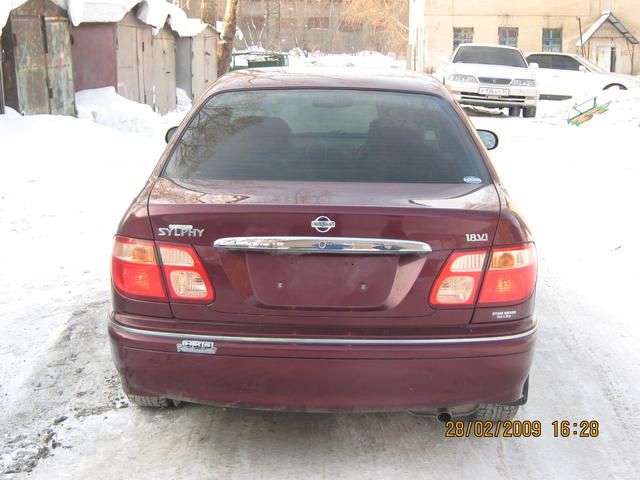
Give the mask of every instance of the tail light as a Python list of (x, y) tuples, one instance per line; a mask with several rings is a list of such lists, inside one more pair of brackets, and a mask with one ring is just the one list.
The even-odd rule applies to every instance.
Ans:
[(214, 289), (198, 256), (193, 248), (188, 246), (159, 244), (160, 262), (156, 254), (156, 246), (153, 241), (140, 240), (122, 237), (116, 237), (112, 259), (112, 275), (115, 288), (124, 295), (134, 298), (167, 300), (167, 294), (165, 290), (165, 282), (168, 288), (170, 299), (180, 301), (210, 303), (215, 299)]
[(430, 300), (430, 304), (438, 306), (458, 306), (473, 305), (475, 302), (483, 271), (486, 255), (486, 251), (481, 251), (459, 252), (454, 252), (448, 259), (444, 268), (438, 276), (431, 291)]
[(487, 250), (455, 252), (449, 257), (444, 267), (434, 282), (429, 299), (431, 305), (437, 307), (473, 306), (478, 298), (478, 305), (501, 304), (518, 304), (529, 298), (535, 287), (537, 268), (535, 248), (533, 243), (511, 247), (501, 247), (492, 249), (490, 258), (485, 272), (485, 262), (488, 252)]
[(198, 256), (192, 247), (161, 244), (159, 244), (159, 248), (162, 261), (163, 271), (168, 285), (171, 298), (175, 300), (184, 300), (208, 303), (214, 300), (215, 296), (213, 288), (206, 272)]
[(517, 304), (529, 298), (534, 291), (537, 274), (537, 263), (535, 247), (532, 243), (520, 246), (504, 248), (494, 248), (483, 284), (479, 299), (479, 305), (496, 304)]
[(115, 288), (125, 295), (133, 298), (156, 299), (167, 299), (162, 279), (161, 271), (156, 257), (154, 243), (150, 241), (137, 240), (121, 237), (116, 237), (112, 257), (112, 277)]

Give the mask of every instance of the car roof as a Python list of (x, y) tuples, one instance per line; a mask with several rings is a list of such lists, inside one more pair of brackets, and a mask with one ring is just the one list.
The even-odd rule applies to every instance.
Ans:
[(578, 57), (578, 55), (564, 52), (531, 52), (526, 54), (526, 56), (535, 55), (561, 55), (565, 56)]
[(282, 68), (270, 67), (264, 68), (239, 70), (223, 75), (208, 89), (206, 97), (214, 93), (232, 90), (311, 88), (332, 88), (381, 90), (400, 91), (436, 95), (448, 99), (449, 95), (439, 81), (429, 75), (410, 71), (401, 70), (358, 68), (286, 67)]
[(456, 48), (459, 49), (465, 47), (488, 47), (504, 49), (508, 49), (515, 50), (521, 52), (521, 50), (517, 47), (502, 45), (483, 43), (462, 43)]

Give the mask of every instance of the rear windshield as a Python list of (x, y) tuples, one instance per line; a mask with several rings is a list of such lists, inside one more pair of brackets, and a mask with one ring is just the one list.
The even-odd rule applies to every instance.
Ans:
[(295, 90), (260, 90), (224, 93), (213, 96), (191, 120), (170, 157), (163, 176), (177, 181), (202, 180), (247, 180), (415, 183), (464, 183), (466, 177), (478, 177), (483, 183), (488, 181), (488, 175), (482, 159), (465, 126), (454, 110), (446, 101), (434, 96), (373, 91), (299, 89)]
[(453, 61), (455, 63), (470, 63), (479, 64), (498, 65), (516, 67), (527, 68), (527, 64), (523, 57), (519, 51), (506, 48), (471, 46), (466, 46), (459, 49)]

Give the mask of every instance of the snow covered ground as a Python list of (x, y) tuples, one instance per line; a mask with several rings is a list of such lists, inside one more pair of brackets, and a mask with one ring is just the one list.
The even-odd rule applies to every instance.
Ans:
[[(185, 404), (176, 410), (147, 411), (128, 405), (122, 395), (106, 339), (106, 316), (109, 309), (109, 260), (112, 235), (123, 211), (145, 181), (164, 146), (163, 132), (181, 119), (181, 111), (160, 118), (146, 107), (118, 98), (112, 90), (104, 89), (78, 95), (79, 119), (48, 116), (22, 117), (12, 114), (0, 116), (0, 152), (3, 171), (0, 177), (0, 320), (0, 469), (7, 477), (26, 478), (388, 478), (440, 478), (454, 474), (458, 478), (637, 478), (640, 384), (638, 347), (640, 330), (635, 298), (640, 268), (637, 185), (640, 174), (640, 93), (611, 92), (611, 111), (577, 128), (565, 123), (570, 104), (543, 102), (536, 120), (490, 115), (472, 117), (477, 127), (493, 129), (501, 138), (492, 158), (536, 235), (540, 260), (537, 311), (542, 323), (528, 402), (517, 418), (542, 421), (543, 431), (541, 438), (447, 439), (437, 421), (407, 414), (313, 415), (244, 411)], [(602, 434), (597, 438), (553, 438), (552, 420), (599, 420)]]

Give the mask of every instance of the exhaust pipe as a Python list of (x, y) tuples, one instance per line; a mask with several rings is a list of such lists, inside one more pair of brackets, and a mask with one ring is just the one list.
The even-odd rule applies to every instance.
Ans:
[(444, 423), (451, 421), (452, 420), (452, 416), (451, 411), (447, 408), (441, 408), (437, 410), (437, 415), (436, 417), (439, 422)]

